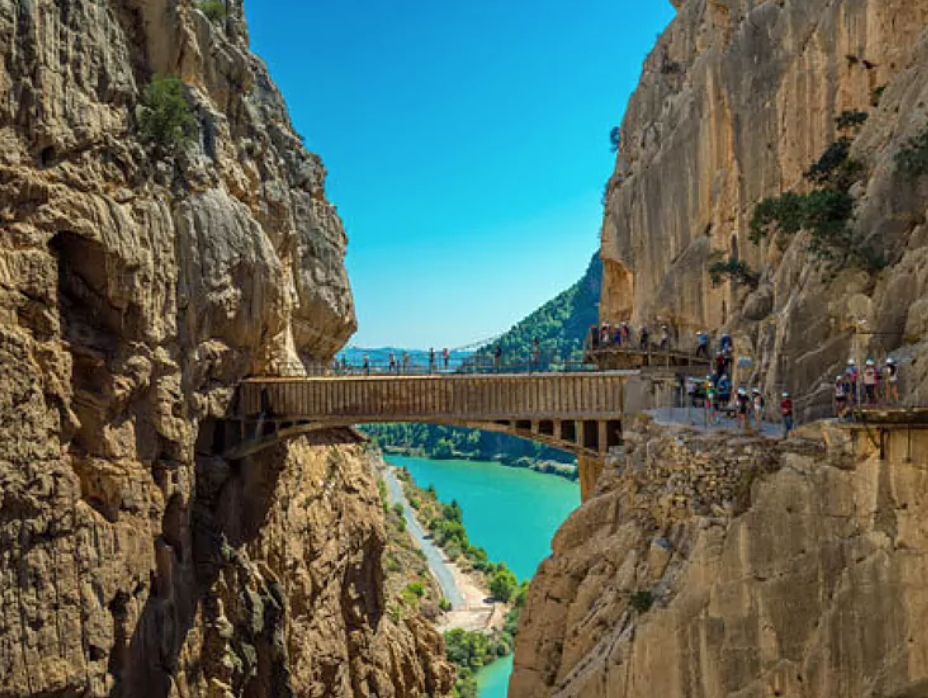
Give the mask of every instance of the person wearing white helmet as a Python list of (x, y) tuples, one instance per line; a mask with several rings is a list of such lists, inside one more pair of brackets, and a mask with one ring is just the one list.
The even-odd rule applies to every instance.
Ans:
[(668, 351), (671, 347), (671, 336), (670, 331), (667, 325), (662, 325), (661, 328), (660, 345), (660, 349), (664, 351)]
[(762, 425), (765, 403), (763, 396), (759, 388), (752, 388), (752, 395), (754, 415), (755, 425), (758, 432), (762, 432)]
[(847, 397), (850, 404), (853, 405), (857, 403), (858, 399), (858, 393), (857, 389), (858, 379), (858, 368), (854, 359), (849, 359), (845, 371), (845, 381), (847, 385), (848, 393)]
[(736, 401), (737, 405), (736, 413), (738, 425), (740, 429), (745, 430), (747, 429), (747, 417), (750, 401), (747, 391), (743, 386), (738, 389)]
[(794, 426), (793, 417), (793, 405), (789, 392), (785, 391), (782, 394), (782, 398), (780, 406), (781, 413), (784, 432), (784, 439), (788, 438)]
[(835, 416), (840, 419), (846, 415), (848, 398), (848, 386), (846, 374), (841, 374), (836, 377), (834, 392), (834, 400)]
[(883, 368), (884, 386), (884, 392), (886, 401), (890, 403), (896, 403), (899, 401), (898, 386), (898, 369), (897, 364), (894, 358), (889, 357), (886, 362)]
[(862, 379), (864, 391), (863, 402), (868, 406), (872, 406), (876, 404), (876, 395), (878, 380), (878, 374), (875, 362), (871, 359), (867, 359), (863, 371)]

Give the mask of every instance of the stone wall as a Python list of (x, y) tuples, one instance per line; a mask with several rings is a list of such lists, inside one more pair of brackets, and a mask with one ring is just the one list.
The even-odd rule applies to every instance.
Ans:
[(541, 564), (520, 622), (510, 695), (514, 698), (752, 697), (851, 698), (924, 695), (928, 689), (928, 641), (921, 629), (928, 618), (928, 600), (923, 592), (926, 563), (928, 433), (913, 432), (911, 449), (906, 431), (895, 432), (887, 439), (884, 462), (879, 459), (878, 441), (866, 433), (812, 424), (784, 443), (751, 437), (736, 439), (653, 425), (644, 420), (634, 427), (626, 457), (614, 463), (599, 480), (596, 494), (570, 517), (554, 538), (553, 556)]
[[(615, 171), (608, 184), (601, 251), (605, 266), (601, 312), (605, 321), (669, 322), (678, 330), (680, 343), (695, 346), (694, 333), (700, 329), (732, 331), (739, 352), (755, 357), (756, 381), (772, 393), (789, 388), (797, 397), (797, 410), (805, 418), (821, 415), (828, 400), (828, 384), (849, 356), (878, 359), (892, 349), (904, 358), (903, 377), (911, 394), (926, 382), (924, 297), (928, 291), (928, 239), (924, 223), (928, 196), (925, 179), (910, 181), (896, 173), (893, 155), (927, 125), (928, 3), (924, 0), (788, 0), (784, 2), (736, 0), (690, 0), (684, 4), (644, 64), (641, 81), (626, 110)], [(842, 268), (836, 275), (819, 267), (807, 252), (808, 236), (802, 233), (784, 252), (771, 243), (758, 246), (749, 241), (749, 223), (756, 202), (787, 190), (804, 191), (803, 173), (838, 136), (835, 118), (848, 109), (868, 112), (869, 118), (854, 142), (852, 156), (866, 165), (866, 175), (852, 192), (857, 203), (853, 234), (882, 252), (891, 265), (877, 275)], [(736, 256), (762, 275), (757, 292), (730, 282), (714, 287), (707, 269), (712, 252)]]
[[(380, 564), (383, 536), (377, 492), (356, 447), (333, 434), (266, 454), (252, 462), (231, 465), (211, 457), (210, 424), (225, 413), (237, 382), (246, 375), (330, 359), (356, 328), (352, 298), (343, 264), (346, 236), (334, 207), (324, 196), (325, 169), (318, 157), (306, 151), (262, 62), (249, 52), (241, 0), (228, 0), (228, 17), (213, 24), (187, 0), (15, 0), (0, 3), (0, 404), (0, 697), (43, 696), (387, 696), (444, 695), (450, 686), (439, 637), (414, 620), (398, 626), (383, 616)], [(173, 156), (138, 140), (139, 96), (155, 74), (176, 74), (185, 82), (197, 124), (194, 142)]]

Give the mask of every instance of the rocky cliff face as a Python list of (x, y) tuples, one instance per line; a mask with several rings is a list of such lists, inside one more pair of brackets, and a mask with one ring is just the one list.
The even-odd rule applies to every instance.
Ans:
[(554, 539), (554, 554), (538, 569), (520, 623), (510, 698), (596, 698), (705, 697), (862, 698), (874, 696), (920, 696), (928, 693), (928, 638), (923, 631), (928, 611), (923, 581), (926, 573), (926, 457), (928, 438), (921, 432), (897, 432), (883, 441), (884, 461), (879, 458), (879, 442), (869, 435), (811, 425), (786, 442), (698, 434), (681, 428), (658, 427), (643, 419), (629, 435), (626, 456), (600, 478), (596, 494), (571, 516)]
[[(928, 3), (924, 0), (804, 0), (800, 1), (686, 0), (645, 64), (640, 85), (627, 107), (615, 173), (609, 181), (601, 250), (604, 272), (601, 314), (608, 321), (631, 318), (634, 323), (671, 322), (688, 344), (696, 330), (725, 328), (735, 334), (739, 351), (755, 357), (756, 379), (771, 391), (786, 388), (801, 396), (797, 406), (804, 417), (819, 415), (828, 399), (828, 383), (849, 356), (878, 358), (893, 349), (909, 361), (902, 371), (911, 395), (926, 382), (923, 340), (928, 336), (924, 298), (928, 292), (928, 238), (924, 221), (928, 196), (925, 179), (901, 176), (893, 156), (927, 127)], [(810, 187), (803, 174), (839, 136), (835, 118), (845, 111), (866, 111), (870, 117), (853, 139), (852, 157), (863, 165), (863, 175), (852, 191), (856, 214), (850, 227), (857, 246), (871, 245), (890, 265), (876, 275), (849, 269), (825, 270), (810, 257), (808, 233), (796, 235), (784, 251), (769, 240), (758, 246), (749, 241), (749, 222), (757, 202), (788, 190), (802, 192)], [(714, 288), (708, 270), (712, 252), (742, 260), (761, 276), (757, 292), (728, 282)]]
[[(359, 450), (345, 434), (321, 435), (233, 465), (211, 455), (211, 424), (223, 417), (239, 378), (263, 371), (298, 371), (305, 362), (327, 361), (355, 329), (353, 305), (343, 263), (346, 240), (340, 220), (324, 193), (325, 168), (294, 133), (284, 104), (262, 63), (250, 53), (240, 0), (228, 0), (226, 18), (213, 22), (186, 0), (16, 0), (0, 3), (0, 462), (0, 696), (444, 696), (451, 682), (438, 635), (414, 620), (397, 625), (384, 615), (380, 559), (384, 538), (377, 491)], [(174, 74), (184, 80), (196, 123), (194, 143), (169, 156), (137, 138), (140, 92), (155, 74)]]

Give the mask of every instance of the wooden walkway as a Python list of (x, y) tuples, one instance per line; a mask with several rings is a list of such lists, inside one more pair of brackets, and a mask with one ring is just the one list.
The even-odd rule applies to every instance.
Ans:
[(415, 422), (470, 427), (509, 434), (575, 452), (581, 464), (581, 489), (587, 494), (608, 450), (621, 443), (621, 421), (624, 415), (626, 382), (635, 373), (626, 371), (521, 373), (299, 377), (247, 379), (241, 385), (223, 434), (224, 456), (235, 461), (290, 438), (315, 430), (342, 428), (357, 424), (381, 422)]

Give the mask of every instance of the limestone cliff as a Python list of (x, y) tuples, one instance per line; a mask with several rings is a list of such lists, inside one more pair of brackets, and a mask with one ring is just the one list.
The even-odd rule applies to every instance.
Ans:
[[(925, 353), (928, 252), (925, 217), (928, 200), (925, 178), (907, 178), (898, 173), (893, 156), (928, 126), (928, 2), (921, 0), (690, 0), (674, 3), (680, 10), (645, 63), (640, 84), (627, 107), (614, 176), (609, 180), (601, 250), (604, 272), (601, 314), (606, 321), (672, 322), (684, 343), (692, 342), (695, 330), (725, 328), (735, 334), (739, 352), (755, 357), (756, 379), (772, 392), (787, 387), (800, 397), (796, 405), (802, 417), (821, 416), (829, 400), (828, 383), (849, 356), (878, 358), (893, 349), (907, 360), (902, 375), (910, 396), (926, 383)], [(810, 258), (808, 234), (796, 235), (784, 251), (769, 241), (757, 246), (749, 240), (749, 222), (756, 204), (765, 197), (809, 189), (803, 174), (839, 136), (835, 118), (847, 111), (867, 112), (869, 117), (854, 139), (851, 156), (863, 166), (862, 178), (851, 191), (856, 209), (850, 226), (853, 239), (878, 251), (890, 265), (875, 275), (846, 268), (835, 275)], [(761, 276), (757, 291), (728, 282), (714, 288), (707, 270), (713, 252), (744, 261)]]
[(867, 433), (811, 425), (786, 442), (699, 434), (683, 428), (658, 427), (644, 418), (629, 434), (627, 454), (600, 478), (596, 494), (571, 516), (555, 537), (553, 556), (541, 564), (520, 621), (510, 698), (737, 698), (855, 698), (921, 696), (928, 693), (928, 598), (925, 594), (926, 556), (928, 436), (900, 431), (883, 440), (883, 460), (877, 439)]
[[(241, 1), (227, 0), (225, 15), (211, 20), (188, 0), (5, 0), (0, 3), (0, 560), (0, 696), (439, 696), (449, 691), (450, 669), (442, 659), (441, 637), (415, 619), (396, 624), (384, 612), (380, 555), (384, 544), (381, 510), (373, 478), (350, 434), (323, 434), (233, 465), (212, 455), (211, 426), (224, 415), (239, 378), (264, 371), (299, 371), (306, 362), (326, 362), (353, 332), (356, 321), (343, 261), (347, 237), (324, 191), (325, 169), (293, 130), (283, 101), (260, 60), (249, 52)], [(196, 124), (193, 143), (170, 155), (139, 139), (139, 101), (144, 87), (159, 73), (182, 78)]]

